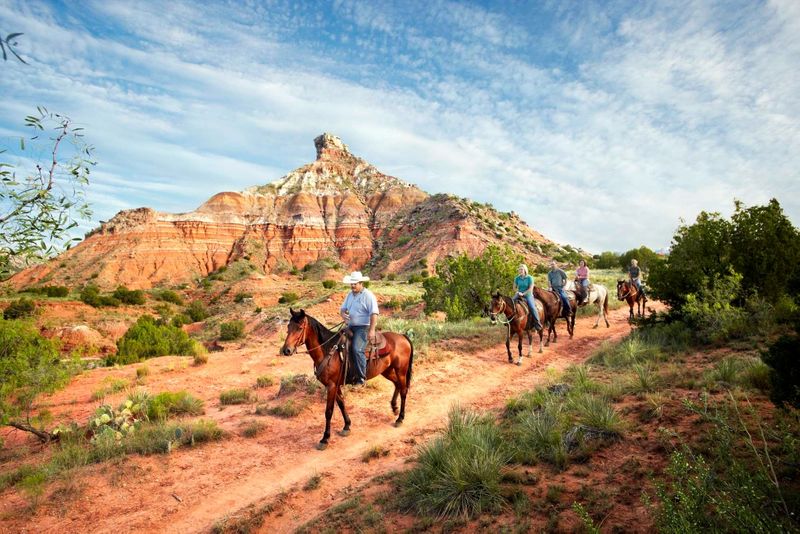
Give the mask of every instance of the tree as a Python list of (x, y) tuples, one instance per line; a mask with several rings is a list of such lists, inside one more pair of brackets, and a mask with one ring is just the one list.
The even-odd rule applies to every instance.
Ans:
[[(24, 123), (36, 133), (27, 139), (19, 138), (21, 152), (31, 152), (33, 158), (38, 157), (44, 144), (47, 162), (37, 162), (32, 172), (19, 177), (14, 164), (0, 161), (0, 273), (8, 272), (12, 260), (21, 263), (50, 256), (70, 242), (70, 230), (78, 226), (78, 219), (89, 219), (91, 212), (85, 198), (85, 188), (89, 182), (90, 168), (96, 163), (91, 159), (93, 147), (87, 144), (83, 138), (82, 128), (75, 126), (70, 118), (39, 107), (37, 116), (27, 116)], [(40, 138), (40, 132), (53, 132), (45, 138)], [(8, 149), (0, 149), (0, 154), (7, 153)]]
[(32, 417), (33, 403), (39, 394), (52, 392), (63, 386), (73, 373), (74, 367), (60, 362), (58, 350), (50, 340), (43, 338), (32, 324), (16, 320), (0, 320), (0, 425), (5, 425), (33, 433), (44, 443), (57, 437), (44, 429), (41, 413), (39, 419)]
[(598, 255), (593, 257), (594, 263), (593, 267), (599, 269), (608, 269), (619, 268), (620, 264), (620, 255), (614, 252), (610, 251), (605, 251)]
[(424, 280), (423, 285), (425, 292), (423, 297), (428, 311), (445, 311), (448, 321), (459, 320), (478, 315), (483, 311), (483, 307), (490, 301), (492, 292), (498, 289), (505, 293), (509, 292), (519, 264), (523, 262), (524, 258), (507, 247), (502, 249), (495, 246), (489, 246), (480, 257), (470, 258), (465, 254), (455, 257), (450, 257), (436, 264), (437, 275)]
[(645, 272), (649, 272), (653, 265), (663, 260), (660, 256), (646, 246), (639, 246), (641, 247), (629, 250), (619, 256), (618, 264), (622, 270), (627, 272), (632, 259), (636, 259), (640, 268)]
[(731, 261), (733, 268), (743, 276), (742, 285), (745, 290), (754, 291), (763, 297), (773, 300), (789, 289), (788, 281), (795, 278), (800, 260), (800, 233), (786, 216), (777, 200), (772, 198), (767, 205), (747, 208), (739, 201), (735, 201), (735, 211), (731, 218), (732, 224), (731, 240), (732, 248)]

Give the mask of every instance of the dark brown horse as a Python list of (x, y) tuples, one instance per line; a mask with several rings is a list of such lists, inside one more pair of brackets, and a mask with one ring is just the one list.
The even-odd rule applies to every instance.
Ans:
[[(521, 365), (522, 358), (523, 332), (527, 333), (529, 345), (528, 355), (530, 358), (533, 341), (533, 320), (530, 328), (527, 328), (529, 311), (519, 300), (515, 305), (510, 297), (501, 295), (498, 290), (493, 296), (488, 311), (493, 324), (498, 321), (498, 316), (502, 314), (506, 320), (500, 320), (507, 328), (507, 334), (506, 345), (509, 363), (514, 363), (510, 347), (510, 339), (513, 334), (517, 334), (519, 357), (516, 365)], [(541, 323), (546, 324), (545, 310), (540, 301), (534, 300)], [(543, 331), (539, 329), (539, 353), (543, 353)]]
[(570, 305), (570, 309), (564, 309), (559, 295), (551, 291), (547, 291), (535, 286), (534, 289), (534, 297), (542, 302), (544, 306), (546, 315), (552, 319), (549, 321), (547, 345), (550, 341), (551, 333), (553, 336), (553, 343), (557, 342), (557, 334), (555, 326), (557, 318), (564, 318), (567, 324), (567, 328), (570, 339), (573, 337), (574, 331), (575, 316), (577, 308), (577, 302), (574, 296), (569, 300)]
[[(330, 435), (330, 426), (335, 402), (341, 411), (345, 424), (339, 435), (345, 436), (349, 434), (351, 421), (346, 411), (342, 390), (345, 380), (345, 367), (340, 357), (340, 351), (344, 343), (344, 333), (330, 331), (318, 321), (301, 310), (297, 312), (290, 308), (291, 317), (287, 329), (287, 338), (281, 350), (282, 355), (289, 356), (297, 352), (297, 347), (304, 344), (313, 361), (316, 378), (324, 385), (327, 391), (326, 418), (326, 425), (323, 437), (318, 446), (320, 450), (326, 448)], [(367, 381), (381, 374), (395, 384), (395, 388), (391, 403), (393, 413), (398, 414), (397, 399), (399, 394), (401, 401), (398, 417), (394, 426), (400, 426), (404, 419), (407, 393), (411, 382), (413, 359), (413, 346), (409, 338), (402, 334), (391, 332), (383, 332), (387, 346), (380, 351), (378, 357), (367, 359)]]
[(635, 284), (629, 281), (622, 280), (618, 280), (617, 285), (617, 296), (620, 301), (625, 300), (629, 306), (629, 319), (631, 322), (634, 318), (634, 313), (633, 309), (635, 303), (637, 307), (637, 314), (641, 317), (644, 311), (647, 300), (645, 294), (638, 290)]

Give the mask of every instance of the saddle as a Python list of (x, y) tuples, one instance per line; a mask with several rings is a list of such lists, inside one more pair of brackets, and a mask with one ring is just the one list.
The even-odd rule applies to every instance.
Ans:
[[(345, 384), (355, 384), (358, 377), (355, 374), (355, 367), (352, 363), (351, 358), (351, 346), (353, 334), (349, 328), (344, 328), (340, 334), (339, 342), (330, 350), (336, 350), (344, 368), (344, 380)], [(387, 346), (387, 341), (384, 335), (380, 332), (376, 332), (375, 343), (368, 341), (365, 351), (368, 368), (371, 361), (391, 354), (391, 347)]]

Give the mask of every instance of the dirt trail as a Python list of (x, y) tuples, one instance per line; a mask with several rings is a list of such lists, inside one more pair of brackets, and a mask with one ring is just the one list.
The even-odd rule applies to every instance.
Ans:
[[(548, 368), (561, 369), (586, 359), (603, 341), (621, 338), (630, 331), (625, 308), (610, 313), (611, 327), (592, 329), (595, 317), (578, 318), (575, 339), (568, 339), (563, 322), (559, 322), (560, 341), (517, 366), (508, 364), (503, 344), (478, 353), (442, 352), (441, 358), (415, 363), (405, 422), (399, 429), (392, 426), (394, 418), (389, 405), (393, 385), (379, 377), (375, 386), (347, 393), (346, 400), (352, 421), (352, 434), (345, 438), (333, 433), (328, 450), (318, 452), (315, 448), (324, 428), (324, 402), (318, 397), (297, 419), (257, 418), (268, 427), (254, 439), (237, 435), (242, 421), (252, 420), (252, 406), (218, 408), (219, 390), (250, 385), (263, 370), (273, 374), (312, 371), (309, 357), (275, 358), (284, 333), (280, 332), (262, 346), (214, 355), (207, 366), (154, 375), (152, 390), (185, 388), (206, 398), (206, 415), (236, 434), (222, 441), (161, 456), (142, 457), (132, 456), (122, 462), (102, 464), (85, 469), (79, 477), (79, 497), (43, 506), (33, 516), (22, 520), (17, 512), (25, 506), (19, 495), (0, 494), (0, 531), (35, 532), (207, 532), (217, 522), (253, 506), (258, 509), (283, 495), (281, 512), (267, 516), (259, 532), (289, 532), (313, 518), (379, 474), (403, 467), (417, 445), (430, 439), (443, 424), (453, 403), (484, 410), (502, 407), (508, 398), (545, 381)], [(74, 398), (76, 389), (86, 396), (101, 379), (97, 375), (69, 388)], [(374, 446), (389, 451), (386, 456), (365, 463), (362, 456)], [(319, 487), (309, 492), (301, 489), (316, 474), (322, 475)], [(337, 409), (332, 422), (333, 431), (341, 428), (342, 421)], [(78, 413), (91, 412), (89, 405), (73, 407)], [(171, 365), (168, 359), (150, 367)], [(57, 395), (52, 404), (60, 404)]]

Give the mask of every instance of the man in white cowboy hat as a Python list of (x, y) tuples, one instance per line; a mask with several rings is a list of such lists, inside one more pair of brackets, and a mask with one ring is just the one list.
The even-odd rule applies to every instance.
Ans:
[(353, 333), (353, 338), (351, 346), (358, 378), (356, 384), (361, 385), (366, 382), (366, 357), (365, 352), (367, 341), (375, 339), (377, 319), (379, 313), (377, 300), (373, 293), (364, 287), (363, 282), (369, 281), (369, 277), (365, 276), (359, 271), (355, 271), (344, 277), (343, 283), (350, 285), (351, 289), (340, 309), (340, 314)]

